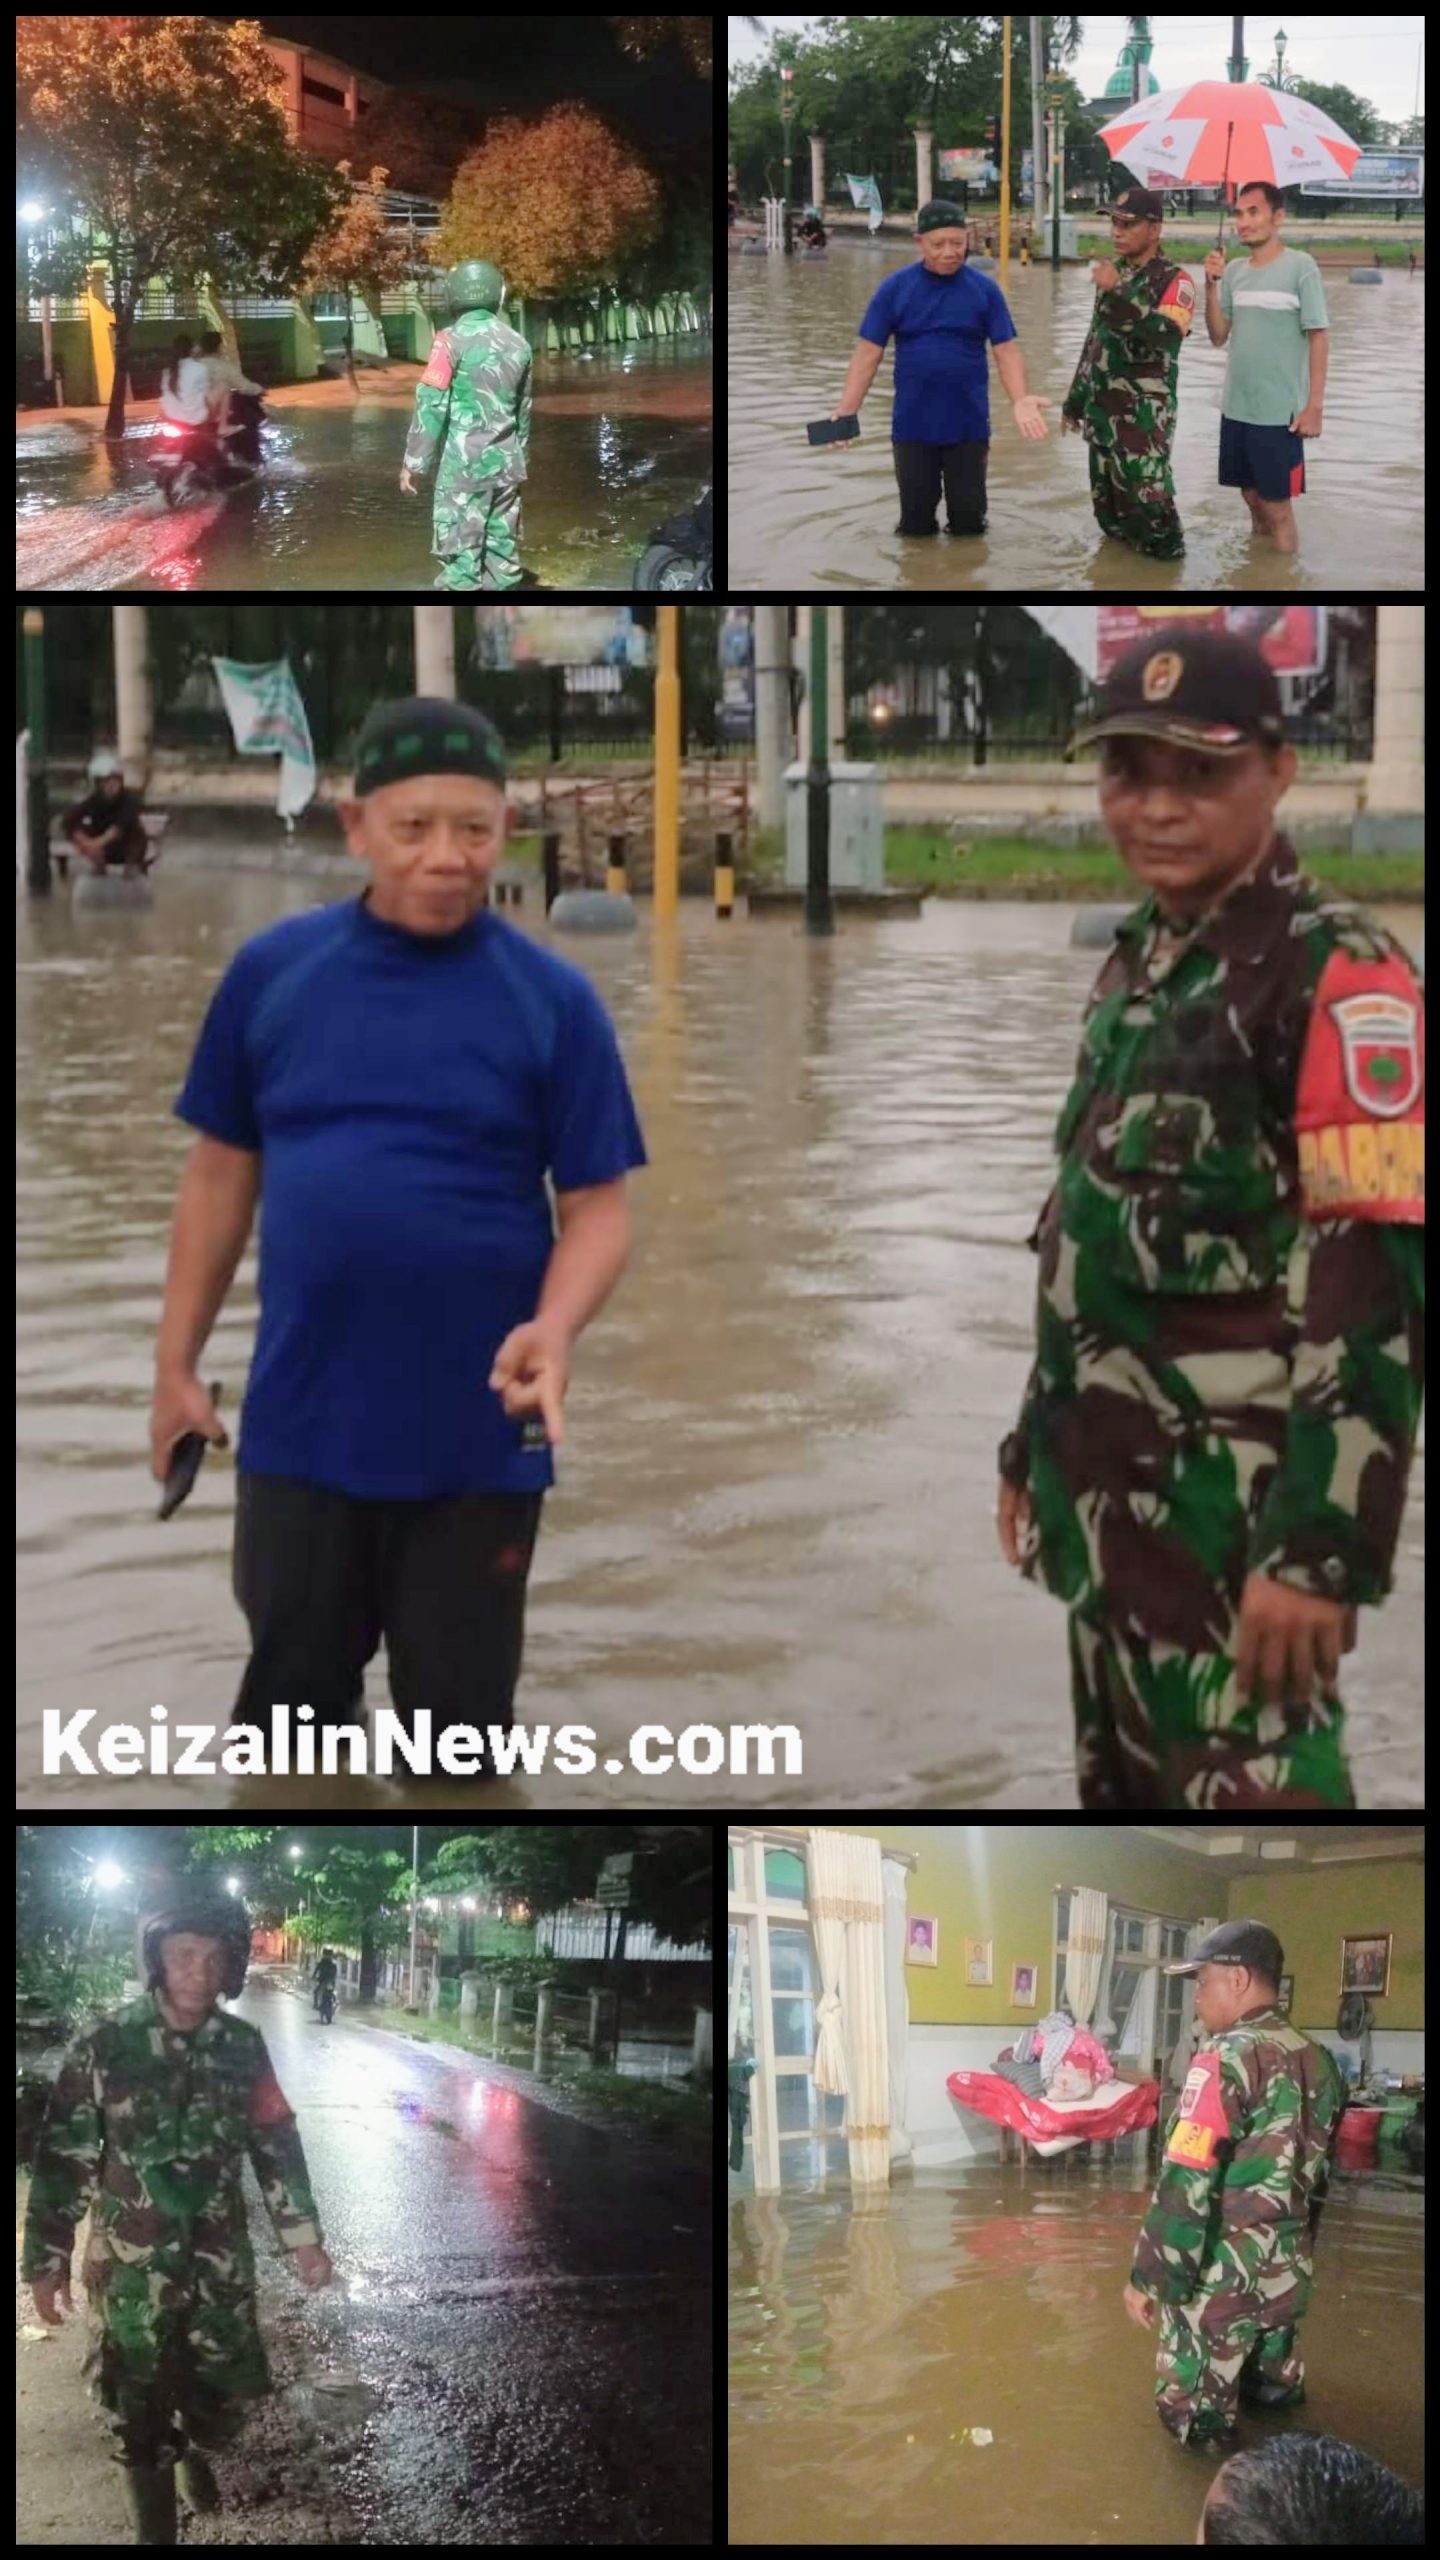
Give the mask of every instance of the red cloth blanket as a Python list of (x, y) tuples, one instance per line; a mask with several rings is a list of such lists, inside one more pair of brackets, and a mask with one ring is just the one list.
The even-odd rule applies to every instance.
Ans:
[(956, 2072), (947, 2077), (946, 2088), (958, 2102), (1033, 2139), (1042, 2140), (1078, 2133), (1092, 2139), (1111, 2139), (1154, 2122), (1157, 2112), (1161, 2085), (1151, 2080), (1135, 2085), (1113, 2082), (1098, 2090), (1093, 2100), (1053, 2106), (1042, 2097), (1029, 2098), (1002, 2077), (989, 2072)]

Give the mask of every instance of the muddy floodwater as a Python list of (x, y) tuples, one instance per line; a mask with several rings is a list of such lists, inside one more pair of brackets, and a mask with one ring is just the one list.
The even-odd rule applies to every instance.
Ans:
[[(23, 590), (422, 589), (432, 584), (440, 564), (430, 551), (433, 473), (408, 496), (397, 487), (413, 396), (392, 382), (362, 374), (353, 406), (335, 385), (322, 406), (274, 393), (265, 435), (266, 469), (255, 485), (169, 510), (148, 474), (156, 428), (153, 402), (129, 422), (118, 452), (102, 443), (94, 424), (27, 411), (17, 450), (17, 581)], [(711, 476), (709, 338), (694, 335), (652, 347), (543, 359), (537, 367), (533, 423), (521, 524), (521, 564), (544, 588), (625, 588), (655, 526), (695, 501)]]
[[(932, 901), (914, 921), (859, 919), (819, 942), (779, 914), (722, 923), (688, 900), (675, 932), (568, 943), (614, 1012), (652, 1162), (634, 1181), (636, 1252), (616, 1297), (578, 1347), (563, 1448), (536, 1555), (517, 1720), (594, 1727), (601, 1766), (520, 1781), (533, 1803), (1074, 1807), (1063, 1611), (1004, 1567), (994, 1539), (995, 1447), (1014, 1419), (1031, 1358), (1034, 1262), (1024, 1243), (1050, 1180), (1050, 1138), (1098, 955), (1069, 948), (1070, 908)], [(145, 1458), (149, 1381), (170, 1214), (188, 1136), (170, 1114), (210, 990), (233, 949), (277, 916), (342, 893), (342, 882), (172, 867), (167, 856), (149, 912), (99, 914), (21, 900), (19, 997), (20, 1802), (85, 1803), (108, 1781), (39, 1779), (41, 1711), (226, 1719), (244, 1666), (244, 1626), (228, 1591), (234, 1461), (210, 1458), (184, 1511), (160, 1526)], [(1360, 1807), (1418, 1806), (1423, 1476), (1417, 1463), (1391, 1601), (1365, 1612), (1344, 1685)], [(201, 1364), (236, 1415), (255, 1332), (252, 1254)], [(710, 1729), (718, 1756), (641, 1779), (623, 1757), (627, 1737), (647, 1722)], [(799, 1765), (738, 1763), (733, 1728), (757, 1721), (794, 1728)], [(148, 1782), (158, 1801), (208, 1802), (202, 1782)]]
[[(855, 2202), (843, 2181), (817, 2192), (730, 2201), (730, 2538), (733, 2544), (1127, 2546), (1191, 2543), (1215, 2461), (1169, 2438), (1153, 2411), (1154, 2345), (1124, 2314), (1121, 2298), (1153, 2179), (1144, 2141), (1131, 2136), (1085, 2167), (1043, 2162), (896, 2173), (893, 2188)], [(1243, 2419), (1246, 2441), (1295, 2425), (1352, 2443), (1422, 2486), (1423, 2191), (1412, 2184), (1338, 2180), (1317, 2238), (1314, 2298), (1299, 2333), (1307, 2367), (1307, 2401), (1298, 2415)]]
[(866, 303), (884, 276), (917, 261), (913, 243), (838, 234), (822, 257), (729, 254), (731, 579), (736, 589), (976, 591), (1069, 589), (1417, 592), (1423, 587), (1423, 441), (1415, 430), (1422, 403), (1424, 275), (1386, 268), (1380, 285), (1351, 285), (1346, 267), (1321, 269), (1331, 332), (1323, 437), (1307, 447), (1308, 493), (1294, 503), (1300, 549), (1291, 556), (1253, 538), (1242, 496), (1217, 486), (1220, 409), (1227, 349), (1211, 347), (1203, 323), (1203, 250), (1177, 248), (1197, 287), (1196, 319), (1180, 355), (1174, 477), (1187, 551), (1179, 561), (1152, 561), (1100, 533), (1092, 514), (1084, 440), (1059, 433), (1059, 405), (1068, 390), (1095, 302), (1088, 265), (1011, 267), (1002, 285), (1015, 322), (1029, 390), (1054, 401), (1045, 443), (1020, 439), (991, 361), (988, 529), (983, 536), (901, 540), (891, 446), (893, 343), (860, 410), (860, 441), (847, 449), (808, 446), (804, 426), (836, 408)]

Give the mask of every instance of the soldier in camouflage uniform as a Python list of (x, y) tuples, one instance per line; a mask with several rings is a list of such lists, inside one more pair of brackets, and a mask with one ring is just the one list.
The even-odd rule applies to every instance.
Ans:
[(1162, 199), (1147, 188), (1131, 187), (1116, 199), (1111, 218), (1119, 264), (1100, 263), (1094, 315), (1069, 392), (1062, 405), (1062, 431), (1079, 430), (1088, 442), (1092, 502), (1101, 530), (1156, 558), (1180, 557), (1184, 548), (1170, 468), (1170, 451), (1175, 426), (1178, 352), (1193, 317), (1196, 290), (1188, 273), (1159, 254)]
[(405, 449), (400, 486), (413, 491), (412, 473), (425, 473), (440, 452), (434, 499), (434, 550), (444, 563), (435, 586), (452, 590), (505, 589), (520, 584), (520, 511), (531, 419), (531, 355), (527, 340), (499, 317), (505, 290), (499, 271), (487, 261), (466, 261), (447, 277), (455, 322), (437, 334), (426, 369), (416, 389), (416, 408)]
[(85, 2277), (95, 2328), (86, 2370), (123, 2462), (140, 2543), (176, 2542), (175, 2464), (192, 2505), (205, 2510), (219, 2503), (208, 2455), (228, 2441), (271, 2380), (255, 2314), (253, 2261), (240, 2174), (248, 2153), (278, 2238), (308, 2286), (324, 2285), (330, 2274), (297, 2127), (257, 2030), (213, 2005), (222, 1988), (233, 1998), (243, 1986), (251, 1931), (236, 1903), (184, 1890), (141, 1926), (141, 1967), (147, 1993), (82, 2036), (66, 2055), (49, 2101), (29, 2190), (22, 2264), (41, 2318), (53, 2326), (68, 2303), (74, 2233), (88, 2207), (92, 2213)]
[(1267, 2409), (1289, 2407), (1304, 2399), (1304, 2367), (1296, 2330), (1312, 2295), (1312, 2248), (1344, 2095), (1333, 2057), (1292, 2028), (1277, 2003), (1283, 1956), (1279, 1941), (1261, 1923), (1235, 1922), (1213, 1930), (1190, 1960), (1165, 1971), (1197, 1974), (1196, 2014), (1209, 2037), (1195, 2055), (1166, 2135), (1159, 2179), (1139, 2236), (1125, 2305), (1140, 2325), (1158, 2329), (1156, 2408), (1175, 2436), (1206, 2451), (1230, 2452), (1237, 2445), (1236, 2403)]
[(1001, 1550), (1068, 1605), (1080, 1799), (1083, 1809), (1354, 1808), (1336, 1679), (1358, 1605), (1388, 1592), (1420, 1406), (1423, 1353), (1423, 1030), (1419, 989), (1405, 952), (1377, 923), (1308, 882), (1272, 817), (1295, 769), (1273, 673), (1250, 641), (1179, 625), (1160, 628), (1118, 662), (1103, 690), (1098, 723), (1074, 744), (1103, 741), (1102, 813), (1124, 861), (1150, 895), (1122, 924), (1089, 1000), (1075, 1080), (1057, 1123), (1060, 1173), (1030, 1241), (1039, 1254), (1038, 1350), (1017, 1428), (1000, 1446)]

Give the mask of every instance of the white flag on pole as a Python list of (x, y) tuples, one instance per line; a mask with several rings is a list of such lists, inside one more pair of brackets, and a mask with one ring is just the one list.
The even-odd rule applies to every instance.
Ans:
[(317, 777), (314, 754), (303, 701), (287, 659), (264, 665), (250, 665), (214, 657), (212, 661), (239, 753), (281, 755), (278, 810), (289, 829), (314, 795)]

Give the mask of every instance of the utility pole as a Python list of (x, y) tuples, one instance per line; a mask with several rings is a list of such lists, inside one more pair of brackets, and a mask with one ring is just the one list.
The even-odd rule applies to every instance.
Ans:
[(828, 729), (827, 607), (810, 607), (810, 756), (807, 774), (807, 877), (805, 923), (809, 935), (832, 935), (834, 928), (830, 881), (830, 779)]

